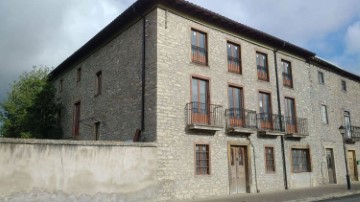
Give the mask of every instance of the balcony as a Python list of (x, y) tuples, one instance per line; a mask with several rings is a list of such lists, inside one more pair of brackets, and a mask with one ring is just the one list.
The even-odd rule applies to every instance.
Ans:
[(345, 141), (348, 143), (354, 143), (358, 141), (360, 141), (360, 127), (356, 126), (347, 126), (346, 129), (345, 137)]
[(218, 131), (223, 129), (223, 115), (222, 106), (218, 105), (196, 102), (191, 102), (186, 104), (185, 111), (187, 119), (187, 128), (190, 130), (211, 131)]
[[(284, 117), (276, 114), (264, 113), (258, 113), (257, 116), (257, 126), (259, 135), (283, 135), (285, 134), (284, 125), (285, 127), (284, 121)], [(280, 125), (280, 118), (282, 121), (282, 128)]]
[(308, 123), (306, 118), (292, 117), (285, 117), (285, 128), (286, 136), (289, 137), (295, 137), (299, 138), (308, 136)]
[(255, 132), (257, 128), (257, 126), (256, 111), (246, 110), (248, 109), (234, 108), (230, 108), (225, 111), (226, 121), (226, 126), (227, 132), (233, 133), (246, 134), (250, 134)]
[(201, 64), (202, 65), (207, 65), (207, 50), (204, 48), (199, 47), (194, 45), (192, 45), (192, 62)]

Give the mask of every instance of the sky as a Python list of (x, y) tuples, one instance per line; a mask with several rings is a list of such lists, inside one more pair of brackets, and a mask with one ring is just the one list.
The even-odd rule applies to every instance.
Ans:
[[(10, 85), (23, 71), (30, 71), (34, 65), (43, 65), (51, 67), (56, 67), (120, 14), (136, 0), (33, 0), (29, 1), (19, 0), (0, 0), (0, 102), (6, 98)], [(272, 0), (189, 0), (192, 2), (234, 20), (265, 32), (316, 53), (320, 57), (330, 61), (340, 66), (346, 70), (360, 75), (360, 0)]]

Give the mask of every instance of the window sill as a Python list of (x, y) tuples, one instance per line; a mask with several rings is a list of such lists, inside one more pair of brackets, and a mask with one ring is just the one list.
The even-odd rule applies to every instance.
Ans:
[(265, 173), (265, 174), (274, 175), (276, 174), (276, 171), (272, 172), (268, 171), (266, 172)]
[(258, 81), (262, 82), (266, 82), (270, 83), (270, 80), (268, 80), (258, 79)]
[(193, 61), (191, 61), (190, 64), (197, 65), (197, 66), (210, 67), (207, 62), (206, 64), (204, 63)]

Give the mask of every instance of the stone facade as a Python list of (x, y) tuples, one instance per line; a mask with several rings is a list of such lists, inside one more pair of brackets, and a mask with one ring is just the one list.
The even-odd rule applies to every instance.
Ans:
[[(356, 102), (360, 97), (360, 80), (355, 80), (342, 76), (329, 68), (319, 65), (299, 56), (230, 32), (205, 22), (190, 17), (186, 14), (164, 6), (159, 6), (147, 14), (146, 63), (145, 127), (143, 141), (156, 141), (158, 145), (157, 150), (157, 180), (161, 187), (158, 200), (188, 199), (216, 195), (226, 195), (230, 193), (229, 145), (245, 146), (247, 155), (248, 192), (253, 193), (280, 190), (284, 190), (284, 169), (282, 139), (284, 140), (284, 155), (288, 188), (309, 187), (318, 186), (329, 183), (327, 169), (326, 148), (332, 148), (334, 152), (336, 179), (336, 183), (345, 183), (345, 169), (342, 140), (338, 128), (344, 121), (343, 111), (350, 111), (352, 125), (360, 125), (360, 106)], [(58, 93), (59, 99), (64, 105), (62, 116), (62, 125), (67, 136), (71, 136), (73, 108), (74, 103), (81, 99), (81, 123), (79, 139), (93, 140), (93, 122), (101, 120), (101, 139), (126, 141), (131, 140), (136, 128), (140, 128), (141, 104), (141, 61), (142, 21), (137, 21), (102, 47), (54, 80), (56, 86), (60, 79), (64, 80), (63, 92)], [(279, 79), (280, 110), (284, 115), (285, 107), (285, 98), (294, 98), (297, 117), (307, 118), (308, 136), (298, 138), (284, 137), (284, 133), (275, 135), (260, 135), (256, 129), (246, 135), (228, 133), (226, 129), (224, 111), (229, 108), (228, 85), (242, 86), (244, 96), (244, 108), (259, 112), (258, 96), (260, 91), (271, 93), (272, 113), (278, 114), (278, 103), (276, 77)], [(189, 130), (187, 123), (186, 104), (191, 102), (191, 77), (208, 78), (211, 104), (221, 105), (223, 121), (219, 130), (209, 132)], [(191, 32), (192, 28), (207, 33), (208, 65), (199, 65), (191, 61)], [(208, 144), (210, 152), (210, 175), (195, 175), (195, 144)], [(242, 74), (228, 72), (226, 45), (228, 41), (239, 44), (241, 48)], [(310, 172), (293, 172), (292, 148), (308, 149), (310, 156)], [(267, 55), (269, 71), (269, 82), (258, 80), (256, 64), (256, 51)], [(282, 60), (290, 61), (292, 68), (293, 88), (284, 87), (281, 65)], [(264, 149), (269, 146), (274, 148), (275, 162), (275, 172), (266, 172)], [(103, 74), (103, 92), (99, 97), (94, 96), (95, 75), (100, 69)], [(321, 123), (321, 108), (322, 103), (328, 106), (329, 124)], [(81, 82), (77, 83), (75, 77), (77, 67), (82, 67), (83, 73)], [(355, 150), (357, 156), (360, 152), (359, 143), (347, 144), (348, 150)], [(324, 72), (325, 86), (318, 83), (318, 71)], [(347, 82), (347, 92), (341, 91), (341, 79)], [(276, 56), (278, 71), (276, 76), (274, 56)]]

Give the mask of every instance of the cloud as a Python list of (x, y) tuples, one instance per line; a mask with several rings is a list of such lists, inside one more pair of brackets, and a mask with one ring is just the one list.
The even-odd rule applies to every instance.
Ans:
[(347, 48), (347, 52), (351, 54), (360, 54), (360, 21), (358, 21), (349, 26), (347, 30), (345, 39)]
[(13, 0), (9, 1), (0, 1), (0, 34), (1, 38), (0, 49), (0, 103), (4, 98), (9, 88), (9, 83), (16, 79), (20, 73), (31, 69), (33, 65), (43, 65), (55, 67), (68, 57), (108, 24), (135, 0), (104, 0), (100, 1), (96, 0), (65, 0), (59, 1), (37, 0), (28, 1), (18, 0)]

